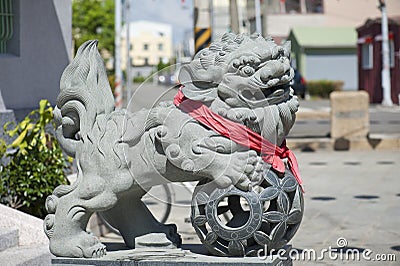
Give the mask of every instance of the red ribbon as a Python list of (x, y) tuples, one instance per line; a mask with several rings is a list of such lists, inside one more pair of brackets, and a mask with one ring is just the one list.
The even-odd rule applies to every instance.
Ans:
[(181, 90), (179, 90), (174, 99), (174, 104), (183, 111), (187, 113), (203, 125), (212, 130), (224, 136), (241, 145), (256, 151), (261, 154), (263, 160), (271, 165), (273, 169), (282, 174), (285, 172), (285, 165), (282, 159), (287, 158), (289, 166), (293, 173), (303, 192), (304, 192), (296, 158), (294, 154), (286, 145), (286, 141), (284, 141), (281, 147), (279, 147), (265, 139), (262, 136), (243, 125), (232, 121), (221, 116), (212, 111), (205, 105), (201, 102), (192, 100), (185, 97)]

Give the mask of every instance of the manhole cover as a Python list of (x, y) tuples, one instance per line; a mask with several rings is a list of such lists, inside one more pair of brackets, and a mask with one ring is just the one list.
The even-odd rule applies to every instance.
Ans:
[(318, 197), (313, 197), (310, 199), (314, 200), (325, 201), (329, 201), (336, 200), (336, 199), (335, 197), (323, 196), (316, 196)]
[(345, 162), (342, 164), (355, 166), (357, 165), (360, 165), (362, 163), (360, 162), (355, 162), (347, 161), (349, 162)]
[(378, 161), (377, 164), (384, 165), (391, 165), (396, 163), (393, 161)]
[(379, 198), (379, 196), (373, 195), (358, 195), (354, 196), (354, 198), (359, 199), (364, 199), (368, 200), (375, 199)]
[(309, 165), (317, 165), (318, 166), (327, 165), (327, 162), (310, 162)]
[(391, 249), (396, 251), (400, 251), (400, 245), (396, 246), (392, 246)]

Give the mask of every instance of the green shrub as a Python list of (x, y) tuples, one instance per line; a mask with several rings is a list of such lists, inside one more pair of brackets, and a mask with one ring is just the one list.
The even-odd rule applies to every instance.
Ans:
[(134, 83), (143, 83), (146, 79), (146, 77), (140, 76), (136, 76), (138, 77), (134, 77), (133, 80)]
[(341, 91), (343, 87), (343, 81), (322, 80), (310, 80), (312, 81), (307, 81), (307, 89), (310, 95), (310, 96), (324, 98), (329, 98), (330, 93), (334, 91)]
[(0, 202), (9, 206), (20, 210), (35, 216), (42, 218), (46, 215), (45, 202), (47, 195), (50, 195), (56, 186), (68, 183), (64, 171), (67, 165), (67, 162), (63, 154), (55, 137), (46, 131), (49, 124), (53, 124), (53, 119), (52, 108), (47, 100), (41, 100), (39, 110), (34, 110), (20, 123), (11, 129), (7, 129), (8, 125), (5, 126), (5, 132), (11, 137), (16, 137), (13, 143), (7, 147), (12, 151), (5, 155), (10, 162), (6, 164), (1, 163), (0, 188)]
[(6, 142), (5, 141), (5, 140), (0, 138), (0, 160), (3, 157), (6, 152), (7, 146)]

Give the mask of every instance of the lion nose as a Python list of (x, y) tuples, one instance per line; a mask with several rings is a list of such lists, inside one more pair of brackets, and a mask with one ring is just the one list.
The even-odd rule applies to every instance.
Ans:
[(261, 70), (260, 74), (260, 78), (262, 82), (266, 83), (273, 78), (273, 74), (271, 69), (269, 68), (265, 68)]

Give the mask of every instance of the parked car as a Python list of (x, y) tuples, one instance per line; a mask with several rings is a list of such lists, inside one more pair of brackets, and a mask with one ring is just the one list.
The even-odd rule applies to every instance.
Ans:
[(166, 73), (164, 74), (160, 74), (158, 77), (158, 84), (168, 86), (172, 85), (176, 85), (178, 82), (176, 76), (173, 74)]
[(299, 71), (295, 69), (295, 74), (294, 76), (292, 85), (291, 85), (293, 89), (295, 94), (303, 99), (305, 98), (305, 96), (307, 88), (305, 79), (302, 76)]

